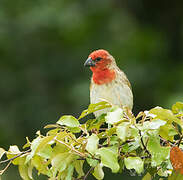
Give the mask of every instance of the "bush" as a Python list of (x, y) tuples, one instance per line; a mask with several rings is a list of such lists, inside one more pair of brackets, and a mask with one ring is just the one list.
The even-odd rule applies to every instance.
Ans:
[[(104, 179), (104, 174), (103, 167), (111, 168), (112, 173), (122, 173), (125, 168), (129, 170), (134, 169), (138, 175), (144, 175), (143, 180), (149, 180), (156, 176), (163, 177), (167, 177), (170, 179), (181, 179), (183, 172), (183, 152), (178, 148), (182, 146), (183, 110), (183, 103), (178, 102), (172, 106), (172, 110), (164, 109), (160, 107), (156, 107), (148, 111), (140, 112), (135, 116), (127, 107), (121, 108), (113, 106), (106, 102), (101, 102), (96, 104), (90, 104), (87, 110), (83, 111), (78, 119), (69, 115), (64, 115), (54, 124), (48, 125), (44, 128), (50, 128), (46, 135), (42, 135), (39, 130), (36, 134), (36, 138), (32, 142), (27, 138), (27, 142), (23, 147), (24, 151), (20, 151), (16, 145), (10, 147), (7, 151), (0, 147), (0, 152), (1, 164), (6, 163), (5, 168), (0, 171), (1, 175), (5, 172), (10, 164), (17, 165), (22, 179), (27, 180), (33, 179), (32, 174), (32, 169), (35, 168), (39, 174), (45, 175), (52, 180), (60, 179), (64, 180), (77, 179), (86, 179), (90, 173), (97, 179)], [(81, 124), (80, 120), (89, 114), (101, 109), (107, 108), (111, 107), (109, 112), (100, 116), (96, 119), (90, 119), (85, 123)], [(91, 168), (85, 173), (83, 169), (87, 164)]]

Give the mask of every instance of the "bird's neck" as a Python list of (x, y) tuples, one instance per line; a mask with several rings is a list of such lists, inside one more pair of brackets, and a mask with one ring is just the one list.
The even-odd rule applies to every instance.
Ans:
[(92, 68), (93, 74), (92, 78), (94, 83), (100, 85), (109, 83), (113, 80), (115, 79), (116, 75), (115, 71), (111, 69), (106, 68), (104, 69)]

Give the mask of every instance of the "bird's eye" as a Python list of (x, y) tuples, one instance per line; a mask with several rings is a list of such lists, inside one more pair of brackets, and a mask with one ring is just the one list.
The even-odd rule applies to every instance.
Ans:
[(99, 61), (103, 58), (99, 57), (98, 57), (94, 60), (97, 61)]

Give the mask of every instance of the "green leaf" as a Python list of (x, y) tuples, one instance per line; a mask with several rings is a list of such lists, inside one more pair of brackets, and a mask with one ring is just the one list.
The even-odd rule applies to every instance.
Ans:
[(149, 138), (149, 140), (147, 146), (148, 151), (151, 153), (152, 157), (151, 165), (153, 166), (157, 166), (161, 164), (161, 163), (169, 158), (169, 155), (170, 147), (161, 147), (160, 144), (160, 139), (158, 135), (152, 133)]
[(73, 133), (78, 133), (82, 130), (78, 127), (68, 127), (68, 130)]
[(144, 180), (152, 180), (152, 178), (150, 174), (149, 173), (145, 173), (147, 174), (141, 179)]
[(172, 123), (174, 122), (178, 124), (181, 128), (183, 127), (183, 123), (180, 119), (175, 116), (171, 110), (165, 109), (158, 107), (151, 109), (150, 112), (151, 113), (157, 116), (154, 119), (154, 120), (157, 119), (163, 120), (167, 122), (166, 124), (160, 127), (160, 137), (161, 135), (164, 139), (168, 140), (173, 141), (173, 136), (169, 136), (169, 133), (170, 129), (173, 129), (173, 127)]
[(114, 145), (119, 143), (119, 138), (115, 135), (113, 136), (111, 136), (109, 141), (107, 138), (102, 145), (108, 145), (110, 141), (110, 145)]
[(99, 110), (111, 107), (111, 105), (107, 102), (105, 101), (100, 102), (95, 104), (90, 104), (88, 108), (89, 109), (84, 110), (81, 114), (79, 118), (80, 119), (88, 115), (89, 114)]
[(146, 130), (153, 129), (151, 130), (155, 129), (159, 129), (161, 125), (162, 127), (164, 125), (168, 122), (158, 119), (154, 119), (156, 120), (148, 121), (144, 122), (143, 125), (143, 129)]
[(104, 178), (104, 173), (102, 168), (103, 166), (101, 163), (97, 165), (94, 169), (93, 175), (96, 179), (100, 180)]
[(102, 132), (98, 134), (97, 135), (99, 139), (102, 139), (107, 138), (107, 134), (106, 136), (107, 133), (103, 131), (104, 132)]
[(143, 160), (139, 157), (129, 157), (124, 159), (124, 163), (127, 169), (135, 169), (135, 170), (138, 174), (142, 173), (142, 172), (144, 168), (144, 164)]
[(70, 163), (77, 159), (78, 156), (72, 153), (68, 152), (62, 152), (64, 153), (59, 153), (54, 155), (51, 159), (51, 165), (56, 169), (61, 172), (62, 171), (64, 171)]
[(18, 166), (19, 171), (20, 175), (23, 180), (30, 180), (33, 178), (29, 177), (29, 169), (28, 165), (27, 165), (22, 164)]
[[(15, 145), (12, 146), (11, 145), (7, 153), (8, 160), (9, 159), (10, 159), (16, 156), (21, 154), (21, 152), (17, 146)], [(24, 157), (20, 157), (22, 156), (16, 158), (11, 162), (15, 165), (17, 165), (21, 163), (23, 161), (21, 160), (25, 158)]]
[(56, 155), (60, 153), (68, 152), (69, 150), (65, 145), (61, 144), (56, 144), (53, 149), (52, 157), (51, 158)]
[(0, 148), (0, 160), (6, 151), (2, 148)]
[(176, 128), (177, 133), (182, 135), (182, 127), (178, 124), (175, 122), (172, 123), (174, 127), (175, 130)]
[[(32, 177), (32, 170), (33, 170), (33, 167), (31, 163), (28, 163), (27, 166), (28, 166), (28, 176), (30, 179), (33, 179), (33, 177)], [(24, 163), (24, 166), (25, 166), (25, 163)], [(24, 161), (25, 162), (25, 161)]]
[(49, 178), (51, 175), (51, 173), (49, 168), (48, 167), (48, 162), (43, 158), (37, 155), (36, 154), (33, 158), (32, 156), (31, 163), (36, 169), (37, 169), (39, 174), (40, 174), (40, 173), (48, 176)]
[[(52, 129), (47, 132), (47, 136), (49, 136), (56, 135), (60, 130), (60, 128), (55, 128), (57, 129)], [(58, 126), (59, 126), (59, 125), (58, 124)]]
[(100, 155), (101, 157), (101, 161), (104, 166), (109, 167), (112, 171), (113, 173), (117, 173), (120, 167), (119, 166), (117, 156), (118, 158), (118, 148), (113, 146), (111, 147), (104, 147), (97, 150), (96, 154)]
[(125, 138), (129, 136), (129, 131), (130, 123), (128, 122), (123, 122), (119, 124), (116, 129), (117, 136), (118, 136), (123, 142), (127, 139)]
[(140, 139), (137, 139), (136, 141), (128, 143), (128, 147), (129, 145), (128, 150), (127, 152), (131, 152), (135, 150), (139, 147), (140, 147), (140, 143), (141, 143)]
[(157, 173), (158, 175), (164, 177), (168, 177), (168, 172), (165, 167), (165, 170), (164, 168), (160, 168)]
[(86, 122), (87, 129), (90, 130), (95, 129), (99, 130), (100, 126), (105, 122), (105, 114), (100, 115), (97, 119), (91, 119)]
[(48, 146), (54, 143), (54, 137), (56, 136), (49, 136), (42, 138), (37, 141), (38, 143), (39, 144), (35, 144), (33, 145), (38, 147), (34, 147), (35, 149), (35, 153), (37, 153), (44, 150), (46, 148), (48, 148)]
[(37, 138), (32, 141), (31, 146), (31, 153), (30, 154), (26, 156), (26, 159), (25, 164), (30, 161), (30, 160), (34, 155), (36, 151), (36, 150), (39, 145), (41, 141), (42, 140), (40, 136), (37, 137)]
[(67, 139), (68, 141), (68, 137), (70, 139), (69, 137), (71, 136), (71, 138), (75, 139), (75, 135), (73, 133), (69, 133), (66, 131), (59, 131), (61, 132), (57, 133), (56, 138), (57, 140), (64, 141)]
[(98, 162), (99, 161), (91, 158), (86, 158), (87, 163), (92, 167), (93, 167), (97, 166)]
[(122, 152), (127, 153), (129, 150), (129, 144), (127, 143), (128, 144), (124, 144), (122, 147)]
[(120, 158), (119, 162), (120, 170), (119, 168), (119, 173), (122, 173), (124, 169), (125, 165), (124, 167), (124, 159)]
[(169, 129), (168, 134), (168, 136), (172, 136), (172, 137), (178, 134), (176, 130), (174, 129)]
[(37, 155), (38, 155), (46, 159), (50, 159), (50, 158), (52, 154), (53, 149), (52, 149), (51, 145), (47, 144), (47, 145), (43, 147), (45, 148), (42, 148), (38, 153), (37, 151)]
[(171, 124), (173, 121), (180, 125), (182, 128), (183, 126), (183, 122), (175, 116), (174, 115), (172, 111), (167, 109), (164, 109), (160, 107), (156, 107), (156, 108), (151, 109), (149, 112), (157, 116), (153, 119), (158, 119), (166, 121), (168, 124)]
[(72, 176), (74, 171), (74, 165), (72, 164), (70, 164), (67, 169), (67, 174), (65, 180), (72, 180)]
[(96, 154), (95, 153), (98, 148), (98, 145), (99, 139), (97, 135), (95, 134), (91, 134), (93, 135), (89, 136), (86, 147), (86, 150), (92, 154)]
[(116, 127), (112, 127), (112, 128), (106, 130), (106, 135), (109, 136), (110, 136), (116, 133)]
[(161, 126), (160, 128), (159, 135), (165, 139), (168, 140), (173, 141), (174, 137), (173, 133), (172, 135), (168, 133), (171, 131), (172, 131), (173, 127), (173, 125), (171, 124), (166, 124), (165, 126)]
[(121, 108), (117, 107), (113, 107), (112, 111), (111, 112), (107, 112), (107, 114), (105, 118), (106, 122), (106, 123), (111, 124), (117, 123), (118, 122), (122, 120), (123, 116), (123, 110)]
[(75, 160), (73, 164), (75, 168), (75, 169), (78, 174), (78, 177), (76, 178), (79, 178), (83, 176), (84, 176), (83, 168), (84, 160), (76, 160), (76, 162)]
[(9, 153), (14, 154), (20, 154), (21, 152), (18, 147), (19, 146), (13, 145), (11, 146), (10, 147), (8, 151)]
[(176, 114), (181, 113), (182, 115), (183, 111), (183, 103), (181, 102), (175, 102), (177, 103), (173, 105), (172, 108), (173, 113)]
[(29, 163), (30, 164), (25, 164), (25, 157), (21, 157), (23, 158), (19, 158), (18, 169), (19, 169), (19, 173), (22, 179), (27, 180), (33, 179), (32, 176), (32, 170), (33, 166)]
[(61, 179), (65, 180), (66, 177), (68, 172), (67, 173), (67, 168), (65, 171), (59, 172), (57, 177), (55, 179), (55, 175), (54, 178), (50, 179), (53, 180), (58, 179), (59, 180), (63, 180)]
[(27, 136), (26, 139), (27, 143), (23, 146), (23, 149), (30, 147), (31, 143), (28, 138)]
[(72, 156), (70, 159), (70, 155), (67, 151), (66, 153), (62, 153), (58, 154), (52, 158), (51, 162), (52, 166), (56, 169), (58, 169), (58, 171), (63, 171), (67, 168), (68, 164), (65, 160), (67, 157), (68, 162), (71, 162), (72, 160)]
[(80, 124), (78, 120), (74, 117), (70, 115), (65, 115), (61, 117), (57, 122), (57, 124), (62, 125), (64, 125), (70, 127), (79, 127)]
[(130, 130), (130, 134), (129, 132), (130, 136), (130, 137), (134, 138), (136, 140), (140, 139), (139, 131), (140, 130), (136, 128), (138, 127), (131, 126), (129, 130)]
[(57, 124), (49, 124), (45, 126), (44, 129), (51, 128), (59, 128), (59, 125)]

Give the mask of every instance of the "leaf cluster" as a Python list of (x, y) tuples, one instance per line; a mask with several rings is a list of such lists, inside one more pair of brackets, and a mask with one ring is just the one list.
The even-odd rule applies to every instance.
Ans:
[[(45, 135), (41, 134), (39, 130), (36, 134), (36, 138), (31, 141), (27, 138), (27, 142), (23, 147), (24, 151), (20, 151), (16, 145), (10, 147), (8, 151), (0, 148), (0, 159), (7, 158), (0, 161), (1, 164), (8, 163), (3, 170), (0, 171), (1, 175), (5, 172), (10, 164), (17, 165), (22, 179), (27, 180), (33, 179), (32, 172), (33, 168), (37, 169), (38, 174), (46, 175), (51, 180), (56, 180), (86, 179), (90, 173), (98, 180), (104, 179), (104, 167), (111, 169), (112, 173), (122, 173), (124, 169), (133, 170), (139, 175), (144, 174), (143, 180), (149, 180), (156, 176), (173, 178), (178, 175), (175, 173), (171, 176), (173, 169), (170, 160), (170, 148), (176, 146), (182, 146), (183, 120), (183, 103), (179, 102), (173, 105), (171, 110), (156, 107), (148, 111), (140, 112), (136, 117), (127, 107), (121, 108), (113, 106), (106, 102), (102, 102), (95, 104), (90, 104), (87, 110), (83, 111), (78, 119), (70, 115), (65, 115), (60, 118), (56, 124), (51, 124), (44, 127), (49, 129)], [(90, 119), (85, 123), (81, 124), (80, 120), (89, 114), (102, 109), (110, 107), (110, 111), (95, 119)], [(84, 173), (84, 168), (87, 163), (90, 169)]]

